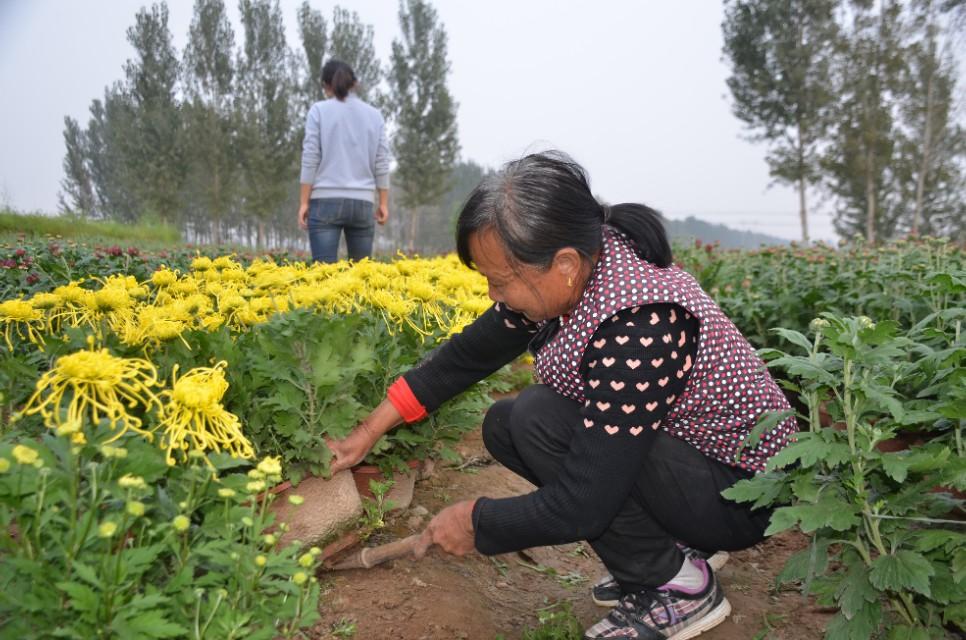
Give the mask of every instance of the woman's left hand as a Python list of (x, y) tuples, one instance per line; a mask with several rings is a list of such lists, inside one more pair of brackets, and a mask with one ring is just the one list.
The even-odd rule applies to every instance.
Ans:
[(452, 505), (443, 510), (430, 521), (414, 549), (415, 558), (422, 558), (431, 546), (435, 544), (440, 546), (443, 550), (457, 556), (463, 556), (475, 549), (472, 514), (476, 499), (462, 501)]

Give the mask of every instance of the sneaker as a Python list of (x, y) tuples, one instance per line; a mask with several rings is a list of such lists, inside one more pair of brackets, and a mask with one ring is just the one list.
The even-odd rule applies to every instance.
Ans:
[[(599, 606), (611, 608), (616, 606), (622, 595), (621, 588), (612, 575), (608, 573), (595, 583), (591, 589), (593, 602)], [(729, 553), (725, 551), (719, 551), (710, 556), (705, 552), (680, 544), (678, 545), (688, 560), (705, 560), (714, 571), (720, 570), (730, 559)]]
[(699, 565), (707, 576), (705, 587), (697, 592), (669, 587), (644, 590), (621, 597), (616, 607), (603, 619), (585, 632), (583, 640), (598, 640), (610, 638), (632, 638), (642, 640), (687, 640), (693, 638), (723, 622), (731, 612), (731, 607), (707, 562), (699, 561)]

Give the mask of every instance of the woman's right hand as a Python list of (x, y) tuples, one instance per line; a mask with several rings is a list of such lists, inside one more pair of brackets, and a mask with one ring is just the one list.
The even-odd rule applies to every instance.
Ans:
[(333, 456), (330, 465), (331, 474), (334, 475), (339, 472), (359, 464), (373, 447), (379, 436), (372, 433), (368, 424), (364, 421), (355, 427), (347, 437), (341, 440), (327, 440), (326, 442)]
[(298, 222), (300, 229), (304, 230), (308, 230), (308, 225), (309, 203), (303, 203), (299, 205), (298, 216)]
[(331, 473), (334, 474), (360, 463), (380, 438), (391, 429), (402, 422), (402, 417), (389, 400), (385, 399), (342, 440), (325, 440), (333, 456), (330, 466)]

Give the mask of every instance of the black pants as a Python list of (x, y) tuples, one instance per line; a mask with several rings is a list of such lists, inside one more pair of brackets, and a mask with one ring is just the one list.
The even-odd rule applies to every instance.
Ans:
[[(706, 457), (694, 447), (663, 432), (647, 430), (640, 435), (650, 439), (640, 473), (628, 499), (603, 535), (588, 542), (626, 593), (663, 585), (676, 575), (684, 560), (676, 541), (706, 551), (745, 549), (761, 541), (770, 515), (766, 510), (754, 511), (720, 497), (721, 491), (752, 474)], [(487, 413), (483, 423), (483, 442), (496, 460), (537, 486), (552, 482), (557, 477), (575, 432), (583, 428), (578, 403), (563, 397), (544, 385), (532, 385), (513, 398), (497, 401)]]

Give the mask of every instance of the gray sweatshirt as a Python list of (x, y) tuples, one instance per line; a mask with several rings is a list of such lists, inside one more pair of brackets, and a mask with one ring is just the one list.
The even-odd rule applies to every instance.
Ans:
[(310, 108), (306, 119), (300, 179), (301, 184), (312, 184), (311, 198), (350, 198), (373, 202), (375, 189), (388, 189), (390, 158), (383, 117), (378, 110), (359, 99), (353, 92), (343, 101), (333, 99), (317, 102)]

